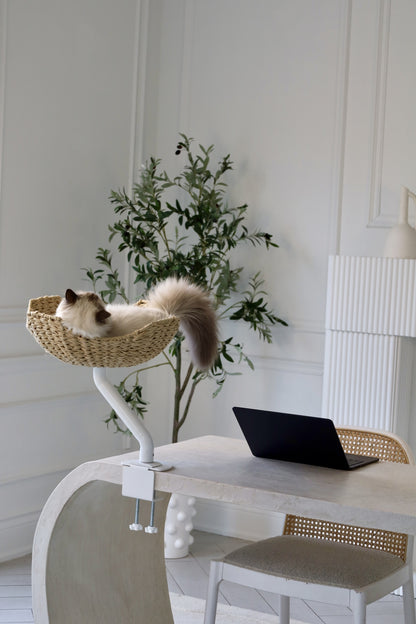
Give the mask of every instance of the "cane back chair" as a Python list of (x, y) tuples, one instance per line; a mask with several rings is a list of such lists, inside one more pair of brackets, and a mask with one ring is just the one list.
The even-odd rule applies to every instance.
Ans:
[[(403, 586), (404, 624), (416, 624), (413, 582), (413, 536), (377, 529), (365, 528), (291, 515), (287, 515), (282, 535), (244, 546), (211, 563), (204, 624), (215, 624), (219, 584), (224, 580), (255, 588), (280, 594), (280, 624), (290, 624), (290, 596), (349, 606), (353, 610), (354, 624), (366, 624), (366, 605)], [(360, 428), (340, 427), (337, 431), (345, 452), (377, 457), (382, 461), (415, 464), (413, 454), (405, 442), (394, 434)]]

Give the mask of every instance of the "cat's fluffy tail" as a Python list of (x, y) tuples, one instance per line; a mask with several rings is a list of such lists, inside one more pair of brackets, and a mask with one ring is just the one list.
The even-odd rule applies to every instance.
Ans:
[(182, 331), (190, 343), (191, 357), (196, 366), (202, 370), (210, 368), (217, 357), (218, 343), (217, 317), (208, 293), (198, 286), (183, 278), (168, 278), (157, 285), (150, 291), (147, 298), (150, 305), (179, 318)]

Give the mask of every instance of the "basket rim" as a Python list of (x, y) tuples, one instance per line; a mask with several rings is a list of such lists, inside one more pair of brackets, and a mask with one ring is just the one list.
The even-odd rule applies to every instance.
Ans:
[[(44, 351), (49, 354), (66, 363), (83, 366), (116, 368), (136, 366), (151, 360), (164, 351), (178, 331), (180, 322), (178, 317), (169, 315), (164, 318), (155, 320), (132, 332), (116, 336), (108, 336), (89, 338), (75, 333), (64, 325), (60, 317), (55, 316), (55, 311), (62, 297), (55, 295), (32, 298), (29, 302), (26, 317), (26, 327)], [(46, 311), (37, 309), (41, 301), (45, 302)]]

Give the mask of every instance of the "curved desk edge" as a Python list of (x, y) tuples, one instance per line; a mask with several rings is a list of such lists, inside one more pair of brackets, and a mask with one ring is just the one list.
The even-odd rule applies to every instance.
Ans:
[[(133, 621), (142, 624), (151, 621), (157, 624), (173, 624), (164, 559), (164, 522), (169, 498), (167, 494), (158, 495), (155, 507), (155, 523), (158, 528), (157, 534), (129, 531), (129, 525), (134, 519), (135, 499), (123, 497), (121, 491), (122, 462), (117, 465), (96, 461), (83, 464), (70, 473), (54, 490), (44, 507), (37, 526), (34, 540), (32, 569), (33, 587), (33, 611), (36, 624), (89, 624), (93, 622), (112, 624), (116, 621), (125, 624)], [(142, 524), (150, 524), (150, 502), (141, 500), (140, 511)]]

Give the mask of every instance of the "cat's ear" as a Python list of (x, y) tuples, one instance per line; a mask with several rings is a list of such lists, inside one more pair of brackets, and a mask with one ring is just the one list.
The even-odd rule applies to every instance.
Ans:
[(105, 323), (106, 319), (110, 317), (112, 315), (107, 310), (103, 309), (100, 310), (96, 312), (96, 319), (97, 323)]
[(66, 300), (69, 304), (73, 304), (77, 301), (78, 297), (78, 296), (73, 290), (69, 289), (67, 289), (65, 294), (65, 298)]

